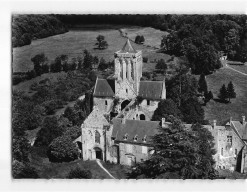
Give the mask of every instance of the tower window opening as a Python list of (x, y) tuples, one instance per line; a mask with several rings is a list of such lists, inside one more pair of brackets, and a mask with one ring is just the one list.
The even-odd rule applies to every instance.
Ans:
[(150, 103), (150, 100), (147, 100), (147, 104), (149, 107)]
[(107, 102), (108, 103), (106, 99), (105, 101), (105, 105), (107, 106)]
[(128, 94), (128, 89), (126, 89), (126, 93)]

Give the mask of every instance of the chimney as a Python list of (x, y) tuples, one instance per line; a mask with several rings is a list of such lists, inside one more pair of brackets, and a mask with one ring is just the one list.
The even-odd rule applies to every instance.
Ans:
[(213, 120), (213, 128), (217, 127), (216, 126), (217, 120)]
[(162, 118), (161, 125), (162, 128), (166, 127), (166, 123), (165, 118)]
[(232, 121), (232, 117), (230, 117), (230, 124)]
[(242, 116), (242, 123), (243, 125), (247, 122), (245, 120), (245, 116)]

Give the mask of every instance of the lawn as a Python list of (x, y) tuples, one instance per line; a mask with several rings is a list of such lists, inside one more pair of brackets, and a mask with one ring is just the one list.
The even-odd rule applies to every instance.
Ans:
[(227, 120), (231, 117), (233, 117), (233, 120), (241, 120), (241, 116), (245, 115), (246, 117), (247, 115), (247, 76), (242, 75), (239, 73), (225, 67), (224, 67), (217, 71), (213, 74), (209, 75), (206, 77), (208, 85), (208, 89), (212, 91), (215, 99), (217, 96), (219, 92), (219, 90), (223, 84), (227, 85), (230, 81), (232, 81), (234, 85), (237, 96), (236, 98), (231, 100), (231, 103), (224, 104), (217, 101), (212, 100), (208, 103), (207, 104), (205, 108), (205, 119), (212, 121), (212, 120), (216, 119), (218, 125), (222, 125)]
[(130, 167), (118, 164), (114, 164), (110, 163), (102, 162), (102, 164), (111, 174), (113, 176), (117, 179), (124, 179), (128, 178), (125, 176), (127, 176), (126, 174), (129, 170), (130, 172)]
[[(53, 61), (56, 57), (62, 54), (68, 55), (69, 59), (74, 57), (83, 56), (83, 50), (86, 49), (90, 51), (94, 55), (99, 57), (99, 58), (103, 57), (107, 61), (114, 59), (114, 52), (115, 52), (121, 49), (126, 41), (126, 38), (122, 36), (118, 28), (121, 27), (111, 28), (107, 25), (105, 29), (99, 27), (94, 29), (90, 28), (74, 29), (64, 34), (57, 35), (49, 37), (42, 39), (32, 41), (31, 45), (27, 45), (22, 47), (13, 48), (13, 72), (24, 72), (33, 69), (33, 65), (31, 61), (31, 58), (40, 53), (44, 53), (48, 58), (49, 62)], [(156, 53), (156, 49), (149, 46), (143, 45), (138, 45), (132, 42), (133, 47), (138, 50), (142, 50), (144, 56), (149, 58), (149, 61), (157, 60), (161, 58), (170, 59), (169, 55), (164, 54), (160, 53)], [(157, 30), (152, 28), (141, 28), (137, 31), (146, 32), (145, 37), (148, 45), (150, 41), (156, 44), (153, 45), (157, 45), (161, 36), (163, 32), (157, 33)], [(101, 50), (95, 48), (96, 38), (100, 34), (104, 36), (109, 45), (107, 49)], [(149, 63), (144, 63), (144, 70), (149, 68)], [(124, 29), (129, 30), (125, 27)]]
[(243, 65), (227, 65), (230, 67), (234, 69), (244, 73), (247, 74), (247, 64)]
[(58, 163), (51, 163), (45, 154), (46, 148), (33, 148), (33, 151), (31, 155), (31, 165), (36, 168), (40, 177), (40, 178), (49, 179), (53, 178), (60, 179), (65, 179), (70, 170), (79, 167), (83, 169), (87, 169), (91, 171), (92, 173), (92, 178), (95, 179), (111, 179), (111, 177), (100, 167), (99, 166), (96, 161), (89, 161), (77, 160), (72, 162)]

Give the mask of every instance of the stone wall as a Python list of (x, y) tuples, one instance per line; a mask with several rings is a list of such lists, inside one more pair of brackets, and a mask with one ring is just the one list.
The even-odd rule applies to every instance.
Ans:
[(228, 127), (223, 128), (225, 129), (219, 129), (217, 133), (218, 133), (217, 147), (217, 151), (216, 160), (217, 168), (222, 169), (236, 170), (236, 168), (238, 157), (242, 153), (242, 149), (244, 145), (242, 141), (236, 134), (232, 129), (230, 126)]
[(114, 98), (110, 98), (98, 97), (94, 97), (94, 106), (97, 106), (98, 107), (100, 111), (102, 111), (106, 113), (110, 112), (113, 105)]
[(149, 149), (150, 149), (149, 147), (141, 145), (126, 143), (119, 143), (119, 150), (120, 160), (120, 164), (127, 165), (133, 165), (138, 162), (144, 161), (148, 159), (150, 155)]

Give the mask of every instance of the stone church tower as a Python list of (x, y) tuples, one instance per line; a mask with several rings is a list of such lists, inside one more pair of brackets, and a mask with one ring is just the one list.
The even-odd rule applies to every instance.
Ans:
[(138, 96), (140, 81), (141, 76), (142, 78), (142, 52), (140, 51), (136, 51), (131, 45), (129, 39), (128, 39), (125, 44), (122, 50), (115, 52), (115, 74), (114, 76), (116, 80), (115, 83), (115, 96), (121, 99), (133, 99), (137, 97)]

